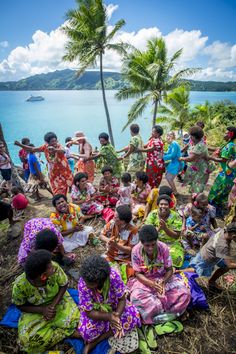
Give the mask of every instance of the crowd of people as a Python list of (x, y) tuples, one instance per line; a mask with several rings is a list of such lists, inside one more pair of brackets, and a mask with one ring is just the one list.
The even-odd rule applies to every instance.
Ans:
[[(12, 301), (22, 312), (18, 326), (20, 348), (29, 353), (45, 351), (67, 337), (82, 338), (85, 343), (84, 354), (89, 353), (102, 339), (108, 339), (111, 346), (122, 353), (136, 349), (138, 328), (159, 323), (164, 316), (174, 319), (184, 314), (191, 300), (191, 292), (185, 281), (178, 274), (185, 271), (194, 272), (201, 276), (209, 276), (209, 288), (220, 291), (217, 279), (231, 269), (236, 269), (236, 254), (234, 244), (236, 240), (236, 127), (228, 127), (225, 134), (225, 144), (217, 150), (208, 146), (203, 122), (199, 122), (183, 135), (182, 143), (177, 141), (175, 132), (168, 132), (163, 142), (163, 128), (157, 125), (153, 127), (151, 137), (145, 145), (142, 140), (138, 124), (130, 125), (131, 140), (127, 146), (117, 152), (110, 142), (108, 134), (102, 132), (98, 137), (101, 147), (94, 151), (86, 136), (81, 132), (65, 139), (65, 148), (60, 144), (55, 133), (51, 132), (44, 135), (44, 145), (36, 148), (27, 137), (14, 143), (21, 148), (19, 157), (23, 165), (24, 191), (12, 184), (11, 161), (5, 149), (4, 143), (0, 141), (0, 169), (2, 176), (1, 193), (5, 192), (13, 196), (11, 203), (0, 199), (1, 221), (8, 218), (11, 225), (20, 217), (28, 206), (27, 193), (37, 201), (41, 199), (40, 188), (47, 189), (52, 196), (52, 208), (50, 218), (34, 218), (25, 223), (22, 241), (19, 249), (18, 260), (24, 271), (13, 283)], [(82, 261), (78, 285), (79, 303), (77, 307), (68, 292), (68, 279), (63, 267), (72, 265), (79, 255), (78, 249), (96, 238), (95, 231), (86, 221), (93, 218), (101, 218), (105, 224), (100, 233), (99, 238), (105, 249), (102, 255), (95, 254)], [(180, 206), (181, 188), (187, 185), (189, 189), (189, 203)], [(220, 164), (220, 168), (208, 195), (206, 189), (210, 175)], [(38, 153), (44, 153), (47, 165), (47, 173), (43, 173)], [(224, 219), (224, 227), (218, 227), (216, 218)], [(78, 154), (72, 151), (72, 145), (78, 146)]]

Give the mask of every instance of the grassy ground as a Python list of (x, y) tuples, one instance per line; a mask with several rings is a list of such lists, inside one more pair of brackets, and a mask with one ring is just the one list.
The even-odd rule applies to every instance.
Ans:
[[(163, 336), (158, 338), (158, 350), (152, 353), (186, 354), (217, 354), (236, 353), (236, 293), (232, 293), (226, 286), (224, 279), (221, 279), (221, 285), (225, 286), (225, 291), (221, 294), (210, 294), (207, 289), (206, 279), (202, 278), (199, 282), (206, 294), (210, 307), (210, 311), (199, 311), (195, 310), (190, 313), (188, 319), (183, 322), (184, 326), (184, 332), (176, 336)], [(17, 264), (17, 255), (22, 236), (14, 239), (7, 237), (8, 223), (2, 222), (0, 226), (0, 319), (11, 302), (11, 297), (12, 281), (23, 271)], [(14, 353), (20, 353), (17, 343), (17, 330), (0, 327), (0, 354), (5, 353), (9, 354)], [(33, 217), (49, 217), (52, 208), (49, 196), (45, 193), (45, 197), (39, 204), (31, 201), (24, 220), (21, 224), (22, 230), (24, 222)], [(76, 251), (78, 255), (76, 263), (73, 267), (74, 270), (78, 270), (80, 263), (90, 254), (96, 252), (100, 254), (104, 251), (103, 245), (99, 244), (96, 246), (89, 245)], [(178, 198), (178, 204), (185, 204), (189, 199), (186, 189), (178, 185), (180, 195)], [(94, 226), (97, 236), (104, 224), (99, 218), (90, 222)], [(74, 353), (70, 347), (61, 342), (55, 349), (59, 349), (68, 354)], [(68, 274), (70, 283), (70, 287), (77, 287), (77, 282)], [(70, 267), (66, 269), (67, 274), (70, 269)]]

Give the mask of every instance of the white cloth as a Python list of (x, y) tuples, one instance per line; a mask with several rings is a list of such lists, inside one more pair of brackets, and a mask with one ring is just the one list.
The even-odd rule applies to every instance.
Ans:
[(75, 232), (70, 236), (64, 236), (64, 238), (63, 245), (66, 253), (70, 252), (77, 248), (81, 246), (85, 246), (88, 240), (89, 236), (89, 235), (93, 233), (93, 228), (90, 226), (84, 226), (84, 229), (81, 231)]

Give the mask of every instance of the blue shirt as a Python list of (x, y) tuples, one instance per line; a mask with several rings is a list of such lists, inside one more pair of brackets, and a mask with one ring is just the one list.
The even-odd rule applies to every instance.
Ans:
[(33, 153), (29, 153), (28, 156), (28, 161), (30, 172), (31, 174), (36, 175), (37, 173), (34, 167), (34, 163), (36, 163), (38, 169), (41, 173), (41, 169), (40, 164), (37, 159), (36, 155)]
[(179, 145), (176, 141), (172, 141), (172, 142), (169, 146), (167, 153), (165, 153), (163, 157), (164, 161), (170, 161), (167, 167), (166, 168), (167, 172), (171, 174), (176, 175), (183, 169), (183, 163), (178, 160), (181, 156), (181, 149)]

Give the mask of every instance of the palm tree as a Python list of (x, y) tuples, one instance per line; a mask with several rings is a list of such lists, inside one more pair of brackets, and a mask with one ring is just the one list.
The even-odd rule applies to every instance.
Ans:
[(76, 0), (78, 7), (77, 9), (69, 10), (67, 13), (67, 17), (68, 23), (63, 28), (69, 39), (66, 45), (66, 55), (64, 55), (63, 59), (69, 61), (79, 60), (80, 66), (79, 75), (83, 74), (86, 69), (96, 65), (98, 59), (99, 61), (101, 86), (104, 106), (107, 120), (108, 130), (111, 142), (114, 146), (114, 141), (110, 117), (106, 99), (103, 74), (103, 56), (106, 50), (114, 50), (121, 54), (125, 54), (125, 45), (122, 43), (113, 43), (112, 41), (117, 32), (124, 26), (125, 22), (123, 19), (118, 21), (109, 33), (108, 30), (108, 15), (106, 7), (101, 0)]
[(117, 99), (120, 100), (131, 98), (137, 98), (137, 101), (132, 105), (128, 115), (128, 121), (124, 127), (123, 130), (140, 115), (142, 114), (150, 102), (154, 105), (152, 123), (155, 125), (158, 106), (167, 92), (182, 84), (182, 78), (195, 73), (197, 69), (186, 68), (179, 71), (170, 76), (178, 59), (179, 59), (182, 53), (182, 49), (175, 52), (170, 59), (168, 58), (166, 44), (164, 38), (155, 38), (148, 41), (146, 50), (142, 51), (135, 49), (123, 58), (122, 73), (124, 79), (128, 81), (129, 85), (121, 89), (116, 95)]
[(221, 113), (217, 113), (214, 111), (214, 107), (207, 101), (205, 101), (205, 103), (201, 105), (195, 105), (191, 115), (195, 122), (200, 120), (204, 122), (206, 130), (209, 130), (214, 129), (221, 124), (221, 118), (222, 114)]
[(181, 137), (183, 133), (183, 127), (185, 127), (189, 122), (191, 114), (189, 99), (189, 89), (184, 85), (174, 88), (166, 97), (165, 95), (164, 101), (166, 105), (161, 105), (158, 110), (158, 113), (160, 113), (160, 117), (157, 117), (156, 122), (160, 123), (162, 122), (170, 124), (170, 128), (174, 130), (176, 129), (180, 130)]

